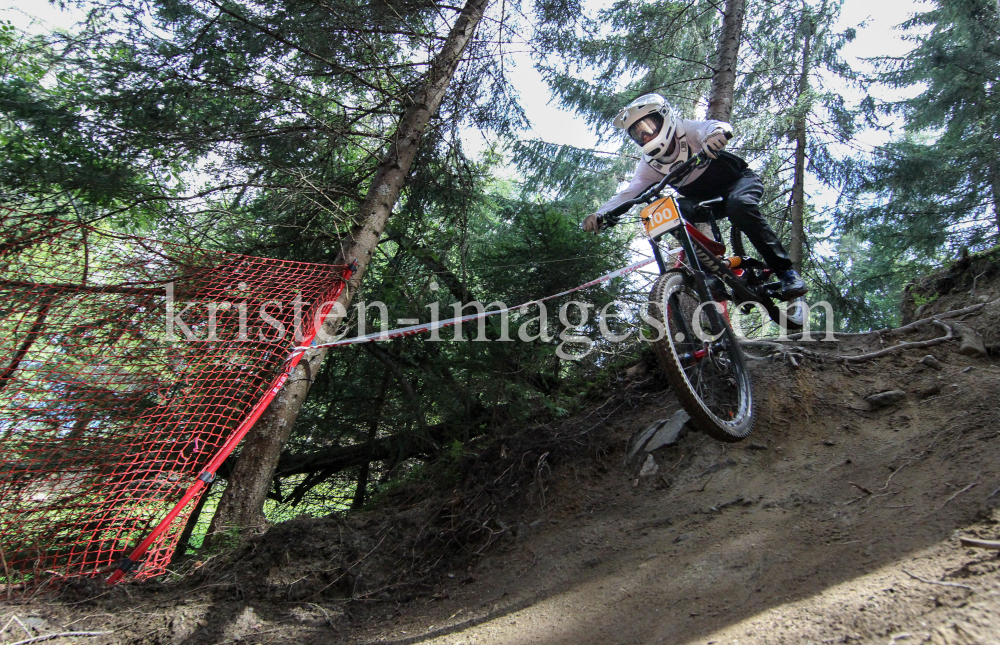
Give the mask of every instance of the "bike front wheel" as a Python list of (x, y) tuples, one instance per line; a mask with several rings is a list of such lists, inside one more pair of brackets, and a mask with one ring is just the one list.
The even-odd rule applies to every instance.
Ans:
[[(750, 434), (754, 425), (754, 408), (751, 382), (743, 354), (725, 317), (720, 311), (722, 329), (713, 330), (708, 309), (716, 306), (713, 300), (703, 305), (690, 277), (680, 272), (672, 272), (659, 276), (650, 293), (649, 314), (663, 326), (662, 334), (653, 343), (661, 367), (683, 406), (697, 427), (718, 440), (729, 442), (741, 441)], [(653, 330), (654, 337), (660, 330)]]

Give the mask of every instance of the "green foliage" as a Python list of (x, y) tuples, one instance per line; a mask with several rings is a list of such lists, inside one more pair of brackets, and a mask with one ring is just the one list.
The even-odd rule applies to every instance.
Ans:
[(935, 294), (928, 296), (920, 294), (915, 292), (913, 295), (914, 304), (918, 307), (931, 303), (937, 300), (940, 296), (940, 294)]
[(993, 89), (1000, 74), (1000, 17), (995, 3), (976, 0), (937, 0), (930, 10), (915, 16), (901, 25), (915, 46), (909, 56), (877, 60), (879, 72), (872, 80), (913, 96), (904, 100), (881, 102), (869, 97), (863, 104), (870, 122), (887, 115), (902, 125), (902, 131), (870, 155), (851, 162), (844, 173), (844, 198), (835, 218), (840, 231), (858, 247), (864, 248), (864, 259), (847, 270), (862, 285), (875, 278), (886, 295), (886, 309), (894, 313), (904, 284), (955, 257), (963, 247), (974, 251), (994, 245), (1000, 225), (1000, 191), (997, 134), (1000, 129), (1000, 116)]
[(67, 51), (45, 37), (25, 35), (8, 23), (0, 25), (0, 143), (4, 151), (0, 158), (0, 184), (8, 193), (7, 199), (44, 198), (66, 205), (66, 193), (72, 193), (86, 202), (108, 207), (114, 202), (114, 195), (127, 187), (140, 192), (149, 179), (133, 166), (134, 160), (122, 154), (87, 128), (88, 119), (78, 97), (89, 90), (86, 81), (67, 60)]

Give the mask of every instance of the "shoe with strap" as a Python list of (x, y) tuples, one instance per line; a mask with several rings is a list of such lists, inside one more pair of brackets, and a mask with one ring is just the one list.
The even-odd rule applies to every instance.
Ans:
[(808, 288), (800, 275), (793, 269), (789, 269), (782, 271), (776, 271), (774, 274), (780, 283), (779, 297), (785, 301), (790, 301), (802, 296), (808, 292)]

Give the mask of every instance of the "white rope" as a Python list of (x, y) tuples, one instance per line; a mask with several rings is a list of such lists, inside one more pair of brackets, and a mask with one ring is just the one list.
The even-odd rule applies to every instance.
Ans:
[(628, 266), (606, 274), (598, 278), (568, 290), (525, 303), (517, 306), (471, 314), (465, 316), (404, 327), (326, 343), (315, 343), (310, 346), (294, 348), (292, 355), (311, 349), (340, 346), (386, 340), (413, 335), (420, 333), (425, 333), (499, 314), (506, 313), (548, 300), (558, 298), (612, 279), (626, 275), (654, 262), (653, 257), (632, 264)]

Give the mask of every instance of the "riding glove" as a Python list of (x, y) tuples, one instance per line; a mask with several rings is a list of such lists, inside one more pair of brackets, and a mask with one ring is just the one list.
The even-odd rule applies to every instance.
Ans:
[(726, 145), (727, 139), (725, 130), (720, 129), (716, 129), (705, 136), (702, 142), (703, 149), (708, 156), (713, 159), (717, 158), (717, 153), (723, 149)]

